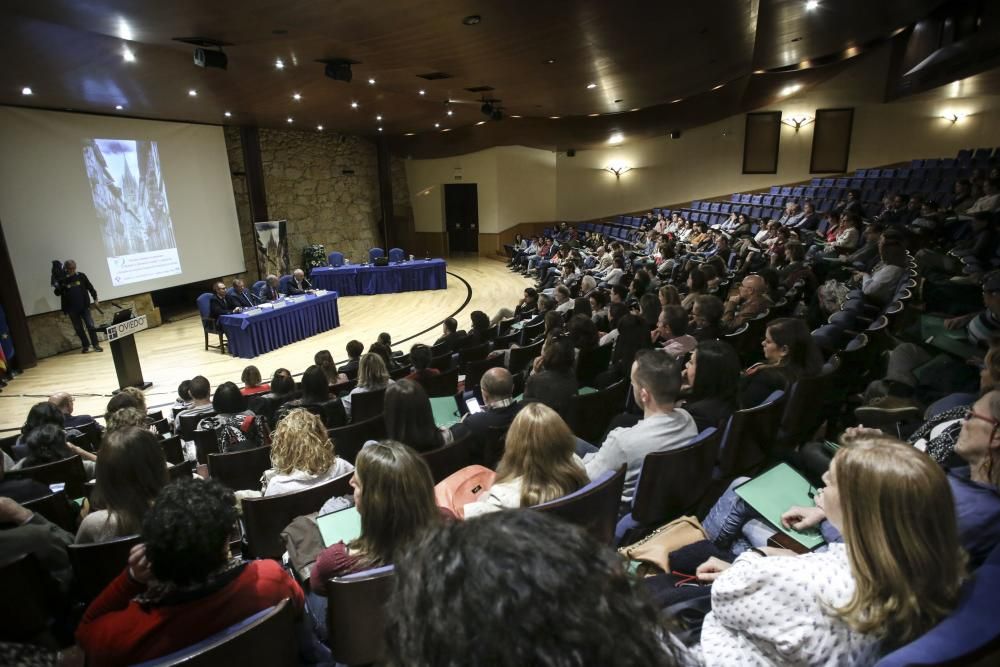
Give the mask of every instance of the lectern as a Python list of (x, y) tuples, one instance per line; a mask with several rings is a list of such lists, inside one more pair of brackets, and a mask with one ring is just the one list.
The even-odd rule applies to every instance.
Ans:
[(126, 309), (115, 314), (112, 324), (105, 330), (111, 349), (119, 385), (119, 391), (130, 386), (145, 390), (153, 383), (144, 381), (133, 335), (148, 328), (148, 322), (146, 314), (133, 318), (131, 309)]

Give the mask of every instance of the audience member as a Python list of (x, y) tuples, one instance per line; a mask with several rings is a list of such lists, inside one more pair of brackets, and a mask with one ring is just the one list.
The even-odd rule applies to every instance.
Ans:
[(326, 428), (321, 418), (305, 409), (299, 408), (290, 411), (280, 422), (272, 435), (271, 450), (271, 466), (262, 477), (264, 497), (299, 491), (324, 483), (352, 472), (355, 466), (335, 454), (335, 443), (331, 442)]
[(780, 318), (769, 322), (762, 345), (765, 361), (754, 365), (744, 371), (741, 383), (741, 402), (744, 407), (753, 407), (759, 405), (774, 391), (787, 391), (800, 377), (817, 375), (822, 371), (823, 359), (804, 320), (792, 318)]
[(81, 458), (87, 479), (92, 479), (95, 473), (97, 456), (67, 441), (64, 431), (58, 426), (54, 424), (44, 424), (31, 430), (24, 439), (27, 452), (24, 457), (16, 462), (12, 469), (18, 470), (56, 462), (76, 455)]
[(464, 331), (458, 331), (458, 324), (456, 318), (451, 317), (444, 319), (443, 326), (443, 335), (434, 342), (435, 346), (442, 345), (447, 351), (452, 352), (457, 351), (460, 342), (464, 339), (466, 335)]
[(356, 387), (346, 396), (341, 399), (348, 418), (351, 418), (351, 405), (352, 397), (358, 394), (383, 390), (395, 382), (389, 376), (386, 366), (382, 358), (378, 354), (367, 353), (360, 360)]
[(506, 368), (493, 368), (486, 371), (479, 382), (484, 404), (482, 412), (466, 414), (459, 423), (452, 427), (453, 439), (458, 440), (469, 435), (469, 445), (473, 460), (478, 463), (484, 462), (490, 447), (494, 445), (499, 435), (505, 432), (523, 405), (513, 399), (514, 382), (511, 373)]
[(336, 366), (332, 354), (327, 350), (321, 350), (314, 355), (314, 364), (322, 370), (326, 378), (328, 385), (332, 386), (338, 384), (342, 379)]
[(291, 400), (283, 403), (276, 413), (276, 422), (280, 424), (281, 420), (291, 411), (298, 408), (303, 408), (312, 413), (320, 416), (326, 428), (333, 428), (345, 425), (347, 421), (345, 403), (335, 397), (331, 399), (328, 382), (328, 377), (322, 368), (316, 365), (312, 365), (306, 369), (302, 376), (301, 385), (302, 394), (300, 398)]
[(751, 275), (744, 278), (740, 285), (738, 294), (729, 298), (725, 305), (722, 321), (724, 327), (730, 331), (737, 329), (745, 323), (761, 315), (773, 305), (767, 294), (766, 282), (760, 275)]
[(56, 426), (60, 429), (64, 428), (64, 414), (51, 402), (46, 401), (37, 403), (30, 408), (24, 424), (12, 450), (16, 460), (23, 459), (28, 453), (26, 438), (29, 433), (39, 427), (48, 424)]
[(418, 452), (424, 452), (434, 450), (452, 442), (452, 432), (447, 428), (440, 428), (436, 426), (430, 400), (424, 389), (419, 383), (405, 379), (387, 387), (385, 395), (384, 416), (387, 438), (403, 443)]
[(429, 366), (433, 358), (431, 348), (423, 344), (417, 344), (411, 347), (410, 354), (410, 361), (414, 370), (404, 379), (413, 381), (421, 384), (430, 377), (440, 375), (440, 370)]
[(696, 347), (697, 343), (696, 339), (687, 333), (689, 321), (687, 312), (680, 306), (667, 306), (660, 313), (656, 323), (656, 327), (651, 334), (651, 342), (661, 350), (677, 359), (682, 359)]
[(168, 482), (167, 463), (157, 437), (147, 430), (135, 426), (116, 430), (109, 429), (101, 448), (101, 463), (97, 470), (96, 485), (91, 497), (93, 511), (87, 514), (79, 526), (75, 543), (82, 544), (98, 542), (139, 533), (145, 516), (160, 491)]
[(240, 393), (247, 397), (268, 392), (270, 388), (269, 384), (262, 383), (262, 378), (259, 369), (254, 365), (249, 365), (243, 369), (241, 376), (241, 381), (244, 385)]
[(711, 427), (723, 428), (727, 419), (739, 406), (740, 359), (734, 348), (726, 342), (711, 340), (700, 343), (692, 353), (683, 373), (683, 384), (681, 391), (683, 402), (682, 406), (693, 418), (699, 432)]
[(56, 406), (63, 414), (63, 424), (64, 428), (76, 428), (90, 424), (95, 423), (94, 418), (90, 415), (85, 414), (73, 415), (74, 402), (74, 398), (69, 392), (57, 392), (49, 397), (49, 402)]
[(174, 432), (180, 432), (181, 416), (193, 416), (211, 413), (213, 409), (211, 398), (211, 389), (209, 381), (204, 376), (198, 375), (191, 379), (190, 389), (191, 403), (190, 407), (177, 413), (174, 420)]
[(722, 320), (724, 313), (724, 305), (720, 299), (713, 295), (703, 295), (696, 298), (692, 309), (689, 332), (698, 342), (719, 339), (723, 334), (723, 327)]
[(344, 365), (340, 367), (340, 372), (344, 373), (350, 376), (354, 374), (356, 375), (360, 359), (364, 351), (364, 344), (356, 340), (351, 340), (346, 347), (346, 352), (348, 357), (348, 361)]
[[(73, 574), (69, 561), (66, 547), (73, 543), (73, 535), (51, 523), (39, 514), (31, 511), (9, 497), (0, 497), (0, 562), (8, 563), (24, 555), (33, 555), (43, 571), (57, 583), (61, 592), (65, 593), (69, 591)], [(15, 604), (14, 600), (8, 600), (8, 604)], [(17, 603), (27, 602), (19, 599)]]
[(525, 382), (524, 397), (525, 402), (537, 401), (541, 402), (572, 421), (572, 397), (576, 395), (579, 387), (574, 370), (575, 354), (572, 342), (566, 338), (555, 337), (548, 340), (543, 346), (541, 355), (534, 360), (532, 373)]

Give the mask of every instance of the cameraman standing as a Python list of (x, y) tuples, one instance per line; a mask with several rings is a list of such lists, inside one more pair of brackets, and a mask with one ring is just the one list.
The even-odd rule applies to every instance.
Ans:
[(77, 271), (75, 260), (67, 260), (64, 265), (65, 276), (59, 280), (58, 294), (61, 298), (61, 308), (70, 318), (76, 333), (82, 344), (82, 353), (89, 353), (91, 345), (95, 351), (102, 352), (97, 336), (97, 332), (89, 309), (91, 296), (96, 306), (98, 302), (96, 290), (84, 273)]

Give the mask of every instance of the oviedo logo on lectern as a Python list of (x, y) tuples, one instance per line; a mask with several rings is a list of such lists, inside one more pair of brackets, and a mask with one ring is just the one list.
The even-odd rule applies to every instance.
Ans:
[(106, 334), (109, 341), (129, 336), (148, 328), (147, 315), (141, 315), (139, 316), (111, 326), (106, 329)]

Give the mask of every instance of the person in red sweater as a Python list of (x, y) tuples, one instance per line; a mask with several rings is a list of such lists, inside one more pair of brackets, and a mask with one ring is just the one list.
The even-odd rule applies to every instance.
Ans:
[(228, 542), (237, 516), (232, 493), (216, 482), (187, 479), (165, 486), (142, 522), (144, 543), (133, 548), (127, 568), (89, 605), (75, 635), (91, 667), (127, 665), (157, 658), (185, 648), (288, 598), (300, 612), (305, 600), (300, 586), (273, 560), (242, 561), (229, 557)]

